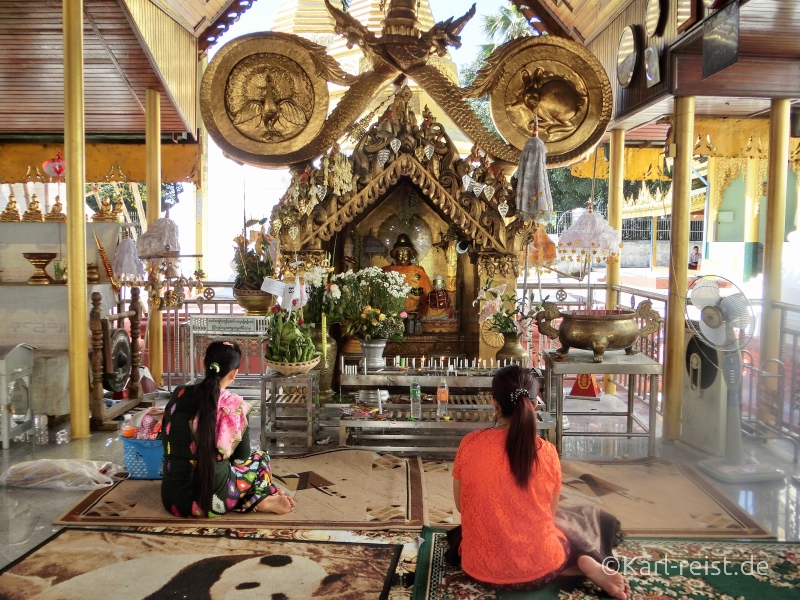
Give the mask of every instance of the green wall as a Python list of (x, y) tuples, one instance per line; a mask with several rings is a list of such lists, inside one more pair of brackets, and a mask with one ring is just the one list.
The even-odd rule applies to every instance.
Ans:
[[(738, 178), (733, 181), (724, 193), (720, 212), (727, 211), (733, 212), (733, 222), (725, 223), (717, 223), (717, 242), (742, 242), (744, 237), (744, 204), (745, 188), (744, 175), (740, 174)], [(797, 175), (790, 170), (788, 176), (787, 186), (785, 235), (794, 230), (794, 224), (798, 201), (797, 194)], [(765, 216), (766, 206), (766, 199), (764, 196), (761, 200), (761, 209), (759, 221), (759, 242), (764, 243), (766, 222)]]

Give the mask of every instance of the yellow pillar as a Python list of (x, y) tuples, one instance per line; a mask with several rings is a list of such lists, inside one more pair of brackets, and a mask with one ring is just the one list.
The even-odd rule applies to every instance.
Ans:
[[(620, 232), (622, 228), (622, 217), (623, 195), (625, 130), (621, 129), (611, 130), (609, 166), (609, 190), (608, 221), (611, 227)], [(620, 283), (620, 260), (606, 264), (606, 309), (617, 309), (618, 292), (611, 287)], [(604, 380), (604, 393), (616, 394), (616, 386), (608, 375)]]
[[(157, 90), (146, 89), (146, 170), (147, 202), (146, 209), (148, 225), (152, 225), (161, 215), (160, 207), (161, 203), (161, 155), (160, 94)], [(151, 307), (148, 322), (148, 342), (150, 361), (150, 370), (156, 384), (161, 386), (163, 377), (163, 339), (161, 311)]]
[(74, 439), (89, 436), (89, 309), (87, 292), (86, 237), (84, 204), (85, 182), (85, 148), (83, 46), (83, 0), (64, 0), (62, 7), (64, 56), (64, 113), (65, 117), (64, 140), (66, 167), (67, 217), (67, 251), (69, 271), (68, 286), (69, 381), (71, 434)]
[[(782, 268), (782, 253), (785, 236), (786, 198), (788, 178), (789, 131), (790, 103), (789, 99), (772, 99), (770, 113), (769, 152), (767, 202), (765, 215), (766, 227), (764, 250), (763, 288), (762, 296), (763, 300), (760, 337), (759, 362), (763, 365), (768, 359), (780, 359), (780, 310), (772, 307), (772, 303), (781, 301)], [(775, 416), (759, 415), (763, 420), (774, 422)]]
[(673, 124), (676, 156), (674, 162), (672, 212), (670, 241), (669, 293), (667, 305), (666, 328), (666, 349), (664, 379), (662, 387), (664, 400), (663, 440), (674, 441), (680, 434), (683, 373), (685, 369), (684, 344), (685, 310), (684, 305), (687, 288), (690, 220), (690, 199), (692, 179), (692, 159), (693, 155), (695, 98), (690, 96), (675, 98)]
[[(195, 232), (195, 254), (207, 255), (208, 242), (207, 238), (208, 218), (208, 133), (200, 119), (199, 136), (199, 142), (201, 146), (200, 167), (200, 182), (195, 191), (196, 209)], [(198, 63), (198, 76), (197, 81), (201, 81), (209, 59), (205, 55)], [(199, 94), (198, 96), (198, 115), (199, 113)], [(201, 259), (197, 259), (199, 267)]]
[(657, 215), (652, 217), (651, 232), (651, 238), (652, 242), (651, 251), (651, 270), (657, 266), (657, 253), (658, 231), (658, 219)]
[(758, 180), (758, 159), (748, 158), (745, 176), (746, 187), (745, 192), (744, 229), (745, 258), (744, 281), (748, 280), (756, 274), (757, 269), (759, 225), (759, 208), (762, 186), (762, 182)]

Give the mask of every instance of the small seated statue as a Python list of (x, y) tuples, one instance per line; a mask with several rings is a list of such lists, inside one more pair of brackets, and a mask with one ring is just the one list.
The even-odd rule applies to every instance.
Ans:
[(13, 193), (9, 197), (6, 207), (0, 215), (0, 222), (18, 222), (21, 220), (16, 199)]
[(450, 292), (446, 289), (445, 280), (441, 275), (437, 275), (434, 279), (431, 292), (428, 295), (427, 306), (427, 314), (422, 320), (422, 333), (429, 334), (457, 333), (458, 329), (459, 319), (453, 308), (453, 299)]
[(99, 206), (99, 210), (93, 215), (92, 220), (94, 222), (115, 222), (117, 219), (113, 212), (113, 208), (108, 196), (102, 198)]
[(44, 220), (48, 222), (66, 222), (66, 216), (63, 212), (63, 206), (60, 200), (60, 196), (56, 196), (54, 205), (52, 207), (50, 213), (44, 216)]
[(22, 221), (27, 222), (44, 222), (44, 217), (40, 208), (40, 204), (36, 195), (34, 193), (31, 198), (28, 208), (22, 216)]

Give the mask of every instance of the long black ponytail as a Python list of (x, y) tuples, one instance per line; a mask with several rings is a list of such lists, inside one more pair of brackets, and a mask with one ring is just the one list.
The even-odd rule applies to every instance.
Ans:
[(522, 488), (526, 487), (530, 478), (533, 464), (536, 460), (536, 439), (537, 435), (536, 424), (535, 404), (538, 391), (538, 383), (529, 370), (516, 365), (501, 368), (495, 375), (492, 381), (492, 396), (499, 403), (503, 417), (511, 418), (506, 443), (506, 452), (508, 456), (511, 470), (517, 484)]
[(201, 508), (207, 514), (211, 508), (212, 496), (214, 492), (214, 470), (217, 452), (216, 434), (217, 408), (220, 391), (220, 381), (233, 370), (238, 369), (241, 361), (241, 350), (236, 342), (214, 341), (207, 348), (204, 360), (205, 370), (205, 377), (197, 386), (196, 392), (197, 408), (195, 415), (197, 419), (196, 442), (197, 446), (195, 478), (198, 488), (198, 500)]

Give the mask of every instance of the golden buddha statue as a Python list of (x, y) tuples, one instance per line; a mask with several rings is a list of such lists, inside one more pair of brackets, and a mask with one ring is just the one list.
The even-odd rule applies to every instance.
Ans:
[(63, 212), (63, 206), (60, 200), (60, 196), (55, 196), (55, 202), (51, 209), (50, 213), (44, 216), (44, 220), (48, 222), (66, 222), (66, 216)]
[(115, 222), (117, 218), (113, 211), (113, 208), (108, 196), (104, 196), (99, 205), (99, 209), (92, 217), (92, 222)]
[(22, 216), (22, 221), (27, 222), (44, 222), (44, 217), (40, 208), (40, 204), (36, 195), (34, 193), (31, 198), (28, 208)]
[(123, 199), (121, 194), (117, 194), (113, 206), (112, 214), (115, 221), (123, 221), (124, 204)]
[(18, 222), (21, 220), (16, 199), (13, 193), (9, 197), (6, 207), (0, 215), (0, 222)]
[(403, 275), (407, 284), (412, 288), (405, 302), (405, 310), (410, 313), (426, 314), (426, 307), (428, 295), (431, 290), (431, 281), (422, 266), (410, 264), (418, 256), (409, 237), (405, 234), (400, 234), (391, 251), (390, 255), (396, 264), (383, 267), (384, 272), (397, 272)]

